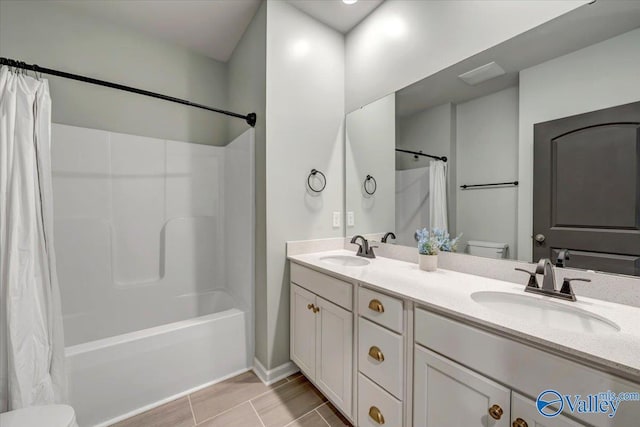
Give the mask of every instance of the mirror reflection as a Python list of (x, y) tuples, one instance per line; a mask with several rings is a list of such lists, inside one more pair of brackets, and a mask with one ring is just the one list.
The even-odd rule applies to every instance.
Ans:
[(565, 266), (640, 276), (640, 84), (640, 23), (637, 12), (630, 3), (600, 2), (577, 10), (450, 67), (346, 115), (346, 231), (348, 235), (394, 231), (397, 245), (415, 246), (415, 230), (423, 227), (447, 229), (452, 236), (462, 234), (457, 251), (485, 257), (533, 261), (544, 257), (556, 261), (562, 251)]

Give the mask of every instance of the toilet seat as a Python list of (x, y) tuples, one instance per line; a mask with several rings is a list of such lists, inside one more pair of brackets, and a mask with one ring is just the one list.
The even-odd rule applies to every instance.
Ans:
[(77, 427), (77, 425), (73, 408), (67, 405), (47, 405), (43, 406), (34, 406), (20, 409), (0, 414), (0, 426), (5, 427)]

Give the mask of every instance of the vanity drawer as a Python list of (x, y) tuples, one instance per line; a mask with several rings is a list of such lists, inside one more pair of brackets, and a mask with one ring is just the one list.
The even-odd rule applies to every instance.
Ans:
[(292, 282), (322, 297), (327, 300), (352, 312), (353, 308), (352, 295), (353, 285), (349, 283), (292, 262), (290, 268), (290, 276)]
[(358, 389), (358, 422), (360, 427), (378, 427), (381, 425), (393, 427), (399, 427), (403, 425), (402, 410), (402, 403), (396, 399), (362, 374), (359, 374)]
[(401, 334), (404, 330), (403, 323), (403, 302), (400, 300), (371, 290), (360, 286), (359, 291), (359, 309), (358, 311), (360, 315)]
[[(399, 399), (403, 399), (403, 380), (404, 376), (403, 363), (404, 358), (403, 343), (403, 337), (371, 322), (361, 317), (359, 321), (358, 359), (359, 363), (359, 370), (372, 380)], [(376, 359), (383, 358), (382, 362)]]

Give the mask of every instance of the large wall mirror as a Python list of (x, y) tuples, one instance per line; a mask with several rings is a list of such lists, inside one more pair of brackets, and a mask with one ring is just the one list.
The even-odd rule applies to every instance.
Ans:
[(346, 234), (396, 232), (396, 245), (415, 246), (414, 234), (417, 228), (446, 227), (452, 236), (462, 233), (457, 252), (489, 257), (529, 261), (545, 258), (555, 259), (562, 248), (571, 252), (567, 266), (621, 274), (640, 276), (640, 4), (636, 2), (599, 2), (587, 5), (452, 66), (346, 115)]

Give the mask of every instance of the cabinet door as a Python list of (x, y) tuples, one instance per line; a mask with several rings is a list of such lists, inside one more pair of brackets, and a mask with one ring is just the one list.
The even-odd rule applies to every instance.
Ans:
[[(414, 387), (414, 425), (422, 427), (467, 427), (471, 426), (498, 427), (506, 427), (510, 425), (510, 390), (472, 371), (421, 347), (416, 345), (415, 354)], [(490, 416), (490, 408), (496, 405), (503, 411), (497, 420)]]
[(319, 309), (317, 323), (317, 372), (316, 382), (320, 390), (324, 392), (336, 406), (340, 407), (346, 414), (351, 415), (352, 411), (353, 341), (353, 317), (352, 313), (317, 296), (317, 305)]
[(291, 359), (303, 372), (310, 380), (315, 380), (316, 376), (316, 321), (317, 315), (313, 312), (316, 302), (316, 296), (312, 293), (292, 283), (291, 285), (290, 318), (291, 325), (290, 340), (290, 355)]
[(562, 414), (552, 418), (548, 418), (540, 415), (536, 408), (535, 402), (525, 397), (513, 392), (511, 410), (513, 425), (517, 427), (582, 427), (584, 425), (571, 420)]

